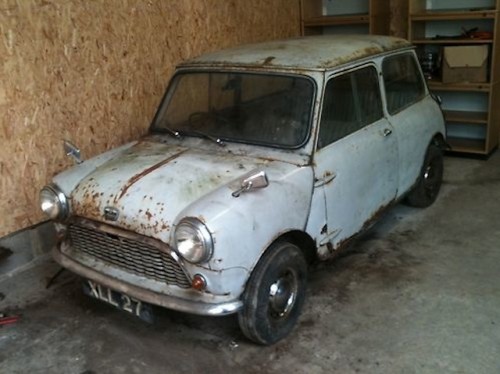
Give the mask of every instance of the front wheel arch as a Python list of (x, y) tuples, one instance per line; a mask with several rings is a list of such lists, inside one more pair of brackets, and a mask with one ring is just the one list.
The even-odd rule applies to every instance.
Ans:
[(271, 244), (261, 257), (250, 275), (242, 296), (243, 307), (238, 314), (238, 321), (243, 334), (249, 339), (259, 344), (266, 345), (272, 344), (284, 338), (292, 331), (300, 314), (305, 299), (307, 278), (307, 264), (302, 251), (297, 245), (285, 240), (277, 240)]

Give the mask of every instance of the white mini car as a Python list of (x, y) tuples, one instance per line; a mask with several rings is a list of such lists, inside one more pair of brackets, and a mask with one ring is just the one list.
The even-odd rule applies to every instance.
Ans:
[(66, 141), (66, 151), (77, 159), (77, 165), (55, 177), (40, 193), (41, 209), (55, 222), (60, 240), (53, 256), (60, 264), (85, 278), (84, 289), (89, 294), (145, 319), (151, 319), (151, 304), (184, 312), (216, 316), (237, 313), (241, 329), (248, 338), (260, 344), (271, 344), (285, 337), (295, 325), (305, 299), (308, 262), (332, 256), (378, 217), (381, 211), (403, 198), (412, 206), (426, 207), (434, 202), (441, 184), (443, 169), (442, 150), (445, 144), (444, 122), (440, 107), (429, 93), (412, 46), (407, 41), (391, 37), (342, 35), (299, 38), (239, 47), (204, 55), (179, 65), (146, 136), (81, 163), (78, 149)]

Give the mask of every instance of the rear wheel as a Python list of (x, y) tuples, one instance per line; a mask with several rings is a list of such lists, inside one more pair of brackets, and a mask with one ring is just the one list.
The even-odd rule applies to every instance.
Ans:
[(429, 144), (422, 169), (416, 184), (411, 192), (407, 196), (406, 201), (410, 206), (419, 207), (428, 207), (436, 200), (442, 183), (443, 173), (443, 154), (441, 149), (435, 144)]
[(307, 263), (301, 250), (293, 244), (288, 242), (277, 242), (270, 247), (260, 260), (249, 279), (243, 298), (244, 305), (238, 316), (240, 328), (246, 337), (257, 343), (265, 345), (272, 344), (286, 337), (292, 330), (300, 314), (305, 297), (307, 276)]

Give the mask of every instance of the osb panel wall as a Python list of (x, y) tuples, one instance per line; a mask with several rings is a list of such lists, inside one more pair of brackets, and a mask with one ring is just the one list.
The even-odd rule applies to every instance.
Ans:
[(206, 51), (238, 44), (299, 35), (299, 0), (196, 0), (190, 1), (168, 0), (0, 0), (0, 228), (0, 236), (39, 222), (44, 219), (38, 208), (38, 191), (54, 174), (72, 164), (62, 152), (62, 139), (70, 139), (81, 147), (84, 156), (89, 157), (137, 137), (146, 131), (176, 63)]

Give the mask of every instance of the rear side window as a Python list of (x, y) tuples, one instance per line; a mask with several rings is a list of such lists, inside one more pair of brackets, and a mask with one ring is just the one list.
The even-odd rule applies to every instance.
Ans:
[(403, 54), (395, 56), (389, 57), (384, 60), (382, 66), (387, 102), (387, 109), (390, 114), (394, 114), (406, 107), (418, 101), (424, 96), (425, 90), (425, 86), (421, 75), (414, 57), (412, 54)]
[(325, 90), (318, 143), (318, 148), (322, 148), (380, 119), (383, 115), (377, 71), (374, 67), (367, 67), (335, 77), (328, 81)]

